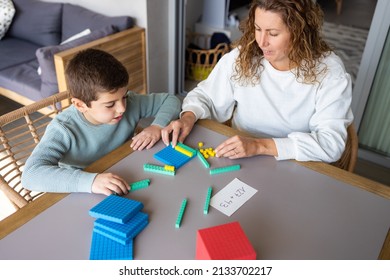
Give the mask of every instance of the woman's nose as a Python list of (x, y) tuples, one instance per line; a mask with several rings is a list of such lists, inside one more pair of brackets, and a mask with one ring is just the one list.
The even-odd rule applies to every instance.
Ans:
[(264, 47), (268, 46), (268, 39), (267, 35), (263, 33), (263, 34), (260, 35), (259, 42), (260, 47)]

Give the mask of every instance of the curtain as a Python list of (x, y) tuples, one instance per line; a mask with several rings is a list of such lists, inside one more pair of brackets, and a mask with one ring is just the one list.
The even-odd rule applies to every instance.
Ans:
[(390, 45), (389, 30), (388, 32), (384, 48), (380, 59), (366, 107), (364, 113), (358, 136), (359, 136), (359, 143), (362, 148), (387, 156), (390, 156)]

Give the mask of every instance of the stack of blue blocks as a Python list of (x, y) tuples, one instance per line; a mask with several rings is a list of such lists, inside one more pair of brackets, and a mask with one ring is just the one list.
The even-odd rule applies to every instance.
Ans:
[(143, 205), (141, 202), (114, 195), (110, 195), (97, 205), (90, 209), (89, 214), (93, 217), (97, 218), (94, 223), (90, 254), (90, 260), (129, 260), (133, 259), (133, 244), (134, 238), (148, 225), (148, 214), (141, 212)]

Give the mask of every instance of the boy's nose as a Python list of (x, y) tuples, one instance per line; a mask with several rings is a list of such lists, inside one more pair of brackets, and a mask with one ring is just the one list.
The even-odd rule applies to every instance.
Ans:
[(116, 111), (119, 113), (124, 113), (126, 109), (126, 107), (124, 103), (123, 102), (119, 102), (117, 108), (116, 106)]

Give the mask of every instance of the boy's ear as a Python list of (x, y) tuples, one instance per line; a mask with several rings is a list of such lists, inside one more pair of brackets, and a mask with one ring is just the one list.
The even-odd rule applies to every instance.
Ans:
[(83, 101), (77, 98), (71, 98), (71, 101), (73, 105), (74, 105), (77, 110), (78, 110), (82, 113), (86, 111), (88, 107)]

